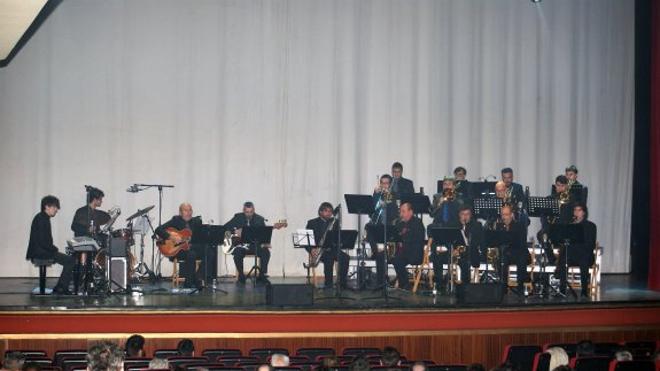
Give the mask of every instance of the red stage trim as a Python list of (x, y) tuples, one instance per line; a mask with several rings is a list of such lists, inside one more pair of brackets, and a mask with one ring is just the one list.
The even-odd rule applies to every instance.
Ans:
[(68, 314), (28, 313), (0, 314), (0, 334), (24, 334), (123, 333), (266, 333), (383, 332), (406, 331), (410, 332), (464, 330), (493, 330), (530, 328), (537, 329), (581, 327), (660, 327), (660, 307), (641, 307), (636, 308), (524, 310), (483, 311), (467, 312), (418, 312), (336, 313), (302, 312), (215, 313), (158, 312), (154, 313), (84, 313), (80, 312)]

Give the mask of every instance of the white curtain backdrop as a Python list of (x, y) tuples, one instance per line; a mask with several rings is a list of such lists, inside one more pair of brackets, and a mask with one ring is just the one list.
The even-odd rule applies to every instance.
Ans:
[[(0, 204), (4, 207), (0, 217), (2, 276), (34, 276), (38, 272), (24, 259), (31, 220), (44, 194), (60, 196), (63, 209), (52, 221), (56, 244), (63, 250), (74, 210), (84, 204), (84, 184), (92, 184), (106, 191), (104, 209), (120, 205), (124, 215), (157, 202), (157, 192), (126, 193), (131, 183), (163, 183), (177, 186), (164, 192), (164, 220), (176, 213), (179, 202), (188, 201), (204, 219), (224, 223), (249, 199), (269, 221), (288, 218), (289, 229), (275, 232), (270, 275), (303, 275), (304, 253), (292, 248), (291, 233), (315, 215), (320, 201), (343, 202), (344, 193), (371, 193), (378, 177), (396, 160), (404, 163), (404, 174), (431, 194), (437, 181), (459, 164), (467, 167), (470, 180), (496, 173), (504, 166), (513, 167), (517, 181), (530, 187), (532, 195), (547, 195), (555, 177), (569, 164), (577, 164), (581, 180), (590, 187), (591, 219), (598, 225), (605, 272), (628, 272), (633, 147), (634, 1), (622, 0), (546, 0), (536, 5), (527, 0), (373, 0), (260, 0), (217, 1), (213, 0), (64, 0), (7, 68), (0, 69)], [(356, 227), (357, 217), (345, 215), (345, 227)], [(171, 264), (163, 262), (163, 273), (170, 273)], [(225, 274), (223, 257), (219, 269)]]

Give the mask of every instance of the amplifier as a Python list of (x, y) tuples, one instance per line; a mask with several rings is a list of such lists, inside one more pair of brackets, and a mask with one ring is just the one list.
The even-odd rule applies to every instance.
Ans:
[(271, 284), (266, 287), (266, 301), (268, 305), (281, 306), (313, 306), (313, 297), (314, 287), (309, 284)]
[(456, 288), (458, 302), (462, 304), (498, 304), (502, 301), (504, 293), (504, 286), (500, 283), (480, 283), (476, 284), (470, 283), (458, 285)]
[(127, 272), (128, 264), (126, 257), (113, 257), (106, 261), (106, 268), (109, 273), (108, 277), (110, 281), (109, 283), (111, 292), (124, 291), (128, 288), (128, 276)]

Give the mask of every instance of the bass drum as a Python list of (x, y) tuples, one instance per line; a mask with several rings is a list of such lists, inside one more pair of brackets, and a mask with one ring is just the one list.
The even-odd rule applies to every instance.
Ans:
[[(107, 254), (107, 248), (103, 248), (98, 251), (94, 261), (95, 265), (105, 273), (106, 268)], [(129, 278), (132, 277), (135, 272), (136, 263), (136, 259), (132, 253), (129, 250), (127, 253), (127, 275)]]

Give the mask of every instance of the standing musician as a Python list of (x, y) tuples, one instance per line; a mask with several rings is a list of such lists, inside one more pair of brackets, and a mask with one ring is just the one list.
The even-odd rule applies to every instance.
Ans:
[[(502, 247), (500, 247), (500, 256), (502, 260), (504, 270), (500, 272), (502, 283), (506, 285), (508, 278), (508, 268), (511, 263), (516, 265), (517, 278), (518, 288), (520, 292), (524, 292), (524, 283), (529, 282), (529, 278), (527, 270), (527, 266), (530, 260), (529, 252), (526, 245), (525, 227), (519, 222), (514, 219), (513, 207), (508, 204), (504, 204), (501, 209), (499, 218), (493, 230), (511, 232), (511, 242), (502, 252)], [(496, 270), (500, 270), (499, 264)]]
[(406, 267), (409, 264), (421, 264), (423, 260), (424, 248), (424, 227), (422, 221), (413, 215), (413, 209), (412, 204), (408, 202), (401, 203), (399, 214), (399, 218), (396, 227), (402, 242), (398, 243), (396, 253), (391, 262), (393, 264), (399, 284), (399, 288), (406, 290), (410, 290), (411, 288)]
[(26, 257), (27, 260), (36, 259), (51, 259), (56, 263), (62, 265), (62, 272), (56, 285), (53, 289), (53, 293), (58, 294), (66, 295), (70, 294), (69, 287), (73, 274), (74, 259), (67, 255), (60, 253), (57, 248), (53, 243), (51, 224), (50, 219), (56, 215), (60, 208), (59, 200), (54, 196), (48, 195), (41, 199), (41, 212), (34, 216), (31, 226), (29, 242)]
[(401, 197), (414, 194), (414, 188), (413, 181), (409, 179), (402, 177), (403, 167), (400, 162), (395, 162), (392, 166), (391, 171), (392, 175), (392, 179), (391, 190), (397, 199), (400, 199)]
[(95, 237), (100, 230), (101, 225), (105, 224), (110, 220), (110, 216), (105, 212), (97, 209), (102, 205), (104, 194), (102, 190), (96, 188), (90, 187), (87, 196), (87, 205), (77, 209), (74, 215), (71, 227), (75, 237), (84, 236)]
[(467, 171), (465, 167), (461, 166), (457, 166), (453, 171), (454, 176), (455, 180), (455, 185), (456, 199), (463, 204), (471, 202), (471, 187), (470, 183), (466, 178)]
[[(183, 241), (179, 235), (170, 234), (167, 229), (172, 228), (180, 231), (187, 229), (194, 233), (202, 223), (201, 216), (193, 217), (193, 211), (192, 206), (188, 203), (182, 203), (179, 207), (179, 214), (174, 216), (167, 222), (156, 228), (155, 232), (157, 236), (163, 240), (171, 239), (177, 244)], [(184, 261), (181, 271), (181, 275), (185, 278), (184, 288), (201, 288), (202, 284), (196, 273), (196, 259), (202, 260), (202, 267), (205, 266), (205, 245), (195, 244), (191, 244), (188, 250), (182, 250), (177, 253), (177, 258)], [(211, 260), (211, 256), (208, 256), (209, 260)]]
[(454, 179), (450, 177), (445, 177), (443, 181), (443, 189), (442, 193), (435, 194), (433, 197), (433, 203), (430, 211), (430, 215), (433, 219), (433, 225), (438, 226), (453, 226), (458, 224), (458, 209), (461, 203), (457, 200), (456, 196)]
[[(261, 215), (256, 214), (254, 204), (250, 201), (246, 201), (243, 205), (243, 211), (234, 215), (231, 220), (225, 224), (226, 230), (235, 230), (237, 236), (241, 238), (241, 232), (243, 227), (261, 227), (265, 226), (265, 220)], [(245, 248), (236, 248), (232, 253), (238, 276), (238, 283), (243, 285), (246, 281), (246, 277), (244, 271), (244, 259), (247, 254), (255, 254), (255, 249), (252, 244)], [(257, 250), (257, 255), (261, 261), (257, 282), (265, 284), (269, 283), (267, 276), (268, 264), (271, 256), (270, 249), (270, 245), (266, 244), (262, 244)]]
[(565, 175), (568, 180), (568, 184), (571, 185), (575, 184), (576, 185), (581, 185), (577, 178), (578, 178), (578, 170), (576, 166), (575, 165), (571, 165), (565, 169)]
[[(307, 221), (306, 229), (311, 229), (314, 233), (314, 240), (318, 246), (322, 246), (332, 232), (336, 234), (339, 227), (333, 214), (333, 206), (328, 202), (324, 202), (319, 206), (318, 213), (318, 217)], [(322, 249), (320, 253), (322, 254), (321, 259), (324, 265), (324, 273), (325, 281), (324, 286), (328, 288), (333, 285), (333, 272), (334, 262), (338, 261), (338, 282), (342, 287), (346, 287), (349, 262), (349, 256), (339, 249), (338, 256), (334, 247), (329, 249)]]
[(596, 246), (597, 234), (597, 228), (595, 224), (588, 220), (588, 210), (586, 205), (582, 203), (576, 203), (573, 207), (573, 224), (582, 224), (584, 229), (583, 236), (583, 243), (575, 244), (571, 244), (567, 250), (563, 244), (560, 250), (559, 262), (557, 266), (557, 272), (560, 278), (560, 288), (565, 295), (566, 287), (566, 276), (565, 272), (566, 258), (568, 258), (568, 266), (579, 266), (581, 282), (581, 295), (587, 297), (589, 293), (588, 288), (590, 281), (589, 267), (593, 265), (594, 261), (594, 250)]
[(514, 182), (514, 176), (513, 171), (510, 167), (506, 167), (501, 170), (501, 179), (506, 186), (506, 192), (507, 198), (512, 205), (517, 205), (518, 203), (523, 201), (525, 197), (522, 185)]
[[(483, 241), (483, 228), (480, 222), (473, 218), (471, 206), (466, 205), (460, 205), (458, 212), (458, 222), (453, 225), (444, 225), (450, 227), (460, 227), (463, 238), (463, 246), (467, 249), (463, 253), (459, 253), (458, 246), (454, 246), (454, 253), (458, 255), (458, 263), (461, 269), (461, 280), (464, 284), (470, 281), (470, 266), (478, 268), (480, 263), (480, 259)], [(443, 264), (449, 264), (449, 251), (440, 251), (439, 246), (432, 246), (432, 250), (430, 258), (433, 264), (435, 283), (436, 287), (439, 287), (441, 292), (445, 291), (447, 280), (444, 275), (443, 270)], [(429, 224), (429, 233), (433, 226)]]
[[(390, 175), (384, 174), (379, 179), (379, 185), (374, 189), (373, 198), (375, 212), (371, 217), (370, 225), (387, 225), (388, 228), (393, 226), (399, 212), (396, 201), (390, 189), (392, 178)], [(387, 266), (384, 260), (385, 251), (379, 251), (376, 237), (367, 232), (367, 239), (371, 248), (372, 257), (375, 261), (376, 265), (377, 285), (385, 285), (384, 278)], [(369, 231), (368, 226), (366, 231)]]

